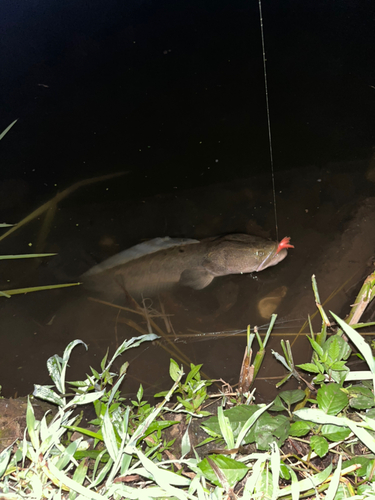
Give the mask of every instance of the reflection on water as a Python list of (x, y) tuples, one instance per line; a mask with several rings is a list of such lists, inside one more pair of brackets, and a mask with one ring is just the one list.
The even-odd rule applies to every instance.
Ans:
[[(340, 166), (340, 171), (312, 168), (286, 173), (277, 181), (279, 234), (291, 236), (295, 247), (284, 261), (257, 274), (220, 277), (204, 290), (194, 290), (178, 286), (146, 301), (142, 311), (125, 296), (114, 304), (106, 303), (100, 295), (92, 296), (82, 288), (44, 292), (2, 300), (0, 314), (3, 361), (0, 366), (0, 378), (4, 396), (31, 392), (33, 383), (45, 384), (49, 382), (45, 364), (48, 357), (63, 350), (71, 340), (78, 338), (90, 345), (88, 352), (79, 346), (73, 352), (67, 378), (73, 380), (86, 375), (90, 365), (97, 369), (108, 347), (111, 353), (127, 338), (151, 331), (161, 336), (160, 341), (128, 351), (118, 361), (117, 368), (126, 360), (131, 361), (123, 391), (131, 395), (142, 382), (147, 397), (170, 386), (168, 370), (171, 356), (188, 369), (190, 363), (203, 363), (203, 371), (209, 378), (222, 378), (233, 384), (237, 383), (246, 340), (245, 331), (248, 324), (266, 326), (266, 319), (276, 311), (280, 319), (271, 337), (256, 387), (259, 401), (268, 400), (274, 393), (275, 377), (282, 377), (285, 369), (271, 356), (271, 349), (280, 351), (280, 338), (293, 340), (309, 313), (316, 312), (310, 282), (312, 273), (316, 273), (322, 301), (334, 294), (327, 308), (339, 313), (345, 313), (369, 268), (369, 262), (375, 243), (369, 217), (374, 211), (374, 201), (362, 201), (371, 191), (371, 184), (358, 174), (359, 166)], [(245, 180), (146, 199), (89, 204), (79, 197), (64, 200), (58, 207), (43, 251), (58, 251), (59, 257), (33, 263), (1, 263), (3, 286), (26, 286), (73, 281), (94, 264), (125, 248), (146, 239), (161, 236), (200, 238), (228, 233), (250, 233), (275, 239), (269, 177)], [(15, 253), (29, 241), (36, 241), (41, 222), (34, 221), (4, 241), (4, 252)], [(301, 336), (293, 347), (295, 364), (307, 361), (307, 341)]]

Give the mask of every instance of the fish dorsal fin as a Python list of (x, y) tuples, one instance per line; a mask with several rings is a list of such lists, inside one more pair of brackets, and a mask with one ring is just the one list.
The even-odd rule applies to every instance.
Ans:
[(176, 246), (189, 245), (187, 244), (199, 243), (198, 240), (183, 238), (158, 237), (148, 241), (140, 243), (109, 258), (88, 270), (83, 276), (91, 276), (124, 264), (147, 255)]

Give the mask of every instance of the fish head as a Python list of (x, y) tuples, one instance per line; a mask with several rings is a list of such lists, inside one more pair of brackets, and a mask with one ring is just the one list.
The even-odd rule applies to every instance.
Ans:
[(284, 237), (279, 243), (270, 241), (267, 246), (258, 251), (259, 261), (259, 265), (256, 270), (257, 272), (278, 264), (280, 262), (287, 256), (287, 248), (294, 248), (294, 246), (289, 244), (290, 240), (290, 237)]
[(235, 274), (248, 273), (260, 271), (277, 264), (283, 260), (287, 254), (287, 249), (293, 247), (289, 243), (290, 238), (285, 238), (279, 243), (258, 237), (242, 234), (238, 234), (225, 237), (218, 241), (215, 247), (208, 253), (207, 257), (203, 263), (203, 267), (216, 276), (221, 276), (231, 274)]

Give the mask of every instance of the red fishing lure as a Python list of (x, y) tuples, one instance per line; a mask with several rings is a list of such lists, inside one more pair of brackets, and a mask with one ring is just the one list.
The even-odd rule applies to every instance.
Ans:
[(276, 251), (276, 254), (280, 252), (283, 249), (294, 248), (294, 246), (289, 244), (290, 240), (290, 237), (284, 237), (280, 242)]

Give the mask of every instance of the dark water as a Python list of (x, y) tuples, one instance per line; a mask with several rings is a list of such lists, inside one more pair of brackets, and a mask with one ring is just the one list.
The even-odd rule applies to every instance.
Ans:
[[(79, 180), (116, 172), (129, 172), (117, 179), (80, 188), (60, 202), (50, 224), (44, 231), (42, 214), (1, 242), (1, 253), (26, 253), (38, 248), (59, 254), (48, 261), (1, 263), (1, 285), (6, 288), (75, 281), (92, 265), (142, 240), (162, 236), (198, 238), (240, 231), (276, 239), (267, 129), (258, 3), (194, 1), (184, 2), (117, 2), (113, 0), (86, 5), (69, 2), (56, 6), (47, 2), (2, 4), (2, 73), (0, 77), (1, 130), (18, 117), (18, 123), (1, 142), (2, 167), (0, 189), (0, 207), (3, 222), (17, 223), (56, 194)], [(316, 272), (322, 298), (326, 298), (349, 279), (328, 306), (344, 315), (369, 268), (372, 239), (370, 205), (361, 216), (356, 211), (373, 192), (372, 164), (375, 97), (373, 2), (308, 3), (292, 2), (263, 2), (279, 232), (279, 237), (290, 236), (295, 247), (284, 262), (255, 276), (222, 277), (202, 292), (179, 289), (160, 297), (178, 338), (196, 332), (226, 332), (268, 322), (259, 312), (259, 303), (281, 301), (277, 309), (285, 334), (297, 332), (309, 313), (316, 311), (309, 279)], [(80, 338), (89, 344), (88, 354), (80, 347), (72, 354), (71, 378), (83, 376), (91, 363), (97, 368), (108, 346), (112, 352), (125, 339), (138, 333), (124, 322), (137, 317), (91, 300), (82, 289), (74, 288), (3, 299), (0, 304), (1, 348), (0, 380), (4, 396), (31, 392), (33, 383), (48, 383), (45, 362), (50, 355), (61, 352), (70, 340)], [(148, 396), (169, 386), (168, 373), (169, 356), (204, 364), (204, 373), (236, 383), (244, 350), (244, 337), (228, 337), (215, 340), (173, 342), (172, 352), (154, 345), (128, 352), (132, 363), (125, 392), (133, 392), (142, 380)], [(280, 329), (275, 329), (262, 375), (267, 378), (285, 373), (269, 355), (271, 347), (278, 351)], [(306, 361), (306, 341), (299, 340), (294, 349), (296, 362)], [(257, 385), (261, 399), (268, 398), (272, 385), (268, 382)], [(154, 298), (153, 307), (160, 309), (159, 299)]]
[[(322, 301), (334, 293), (326, 309), (345, 315), (370, 267), (375, 242), (371, 230), (375, 207), (370, 197), (373, 184), (354, 170), (364, 170), (363, 163), (333, 165), (322, 168), (312, 167), (286, 172), (278, 182), (278, 218), (280, 237), (291, 235), (295, 248), (281, 264), (254, 275), (238, 275), (218, 278), (201, 292), (179, 287), (146, 301), (146, 305), (160, 313), (163, 307), (173, 328), (169, 332), (163, 319), (155, 318), (156, 323), (166, 335), (159, 345), (146, 345), (123, 355), (116, 366), (128, 359), (131, 363), (124, 391), (132, 394), (142, 382), (147, 396), (170, 386), (168, 371), (170, 356), (180, 363), (203, 363), (204, 374), (211, 378), (222, 378), (234, 385), (237, 381), (245, 345), (244, 329), (249, 325), (265, 325), (271, 312), (277, 311), (280, 323), (275, 327), (260, 376), (266, 380), (257, 383), (259, 399), (266, 400), (273, 394), (274, 377), (283, 375), (284, 369), (271, 357), (271, 348), (280, 352), (280, 338), (294, 340), (308, 316), (316, 311), (311, 285), (311, 274), (316, 273)], [(59, 253), (56, 257), (37, 262), (23, 261), (2, 264), (3, 288), (73, 282), (90, 266), (116, 252), (146, 238), (169, 234), (197, 238), (223, 233), (246, 232), (272, 238), (274, 229), (272, 198), (269, 176), (265, 175), (228, 183), (178, 191), (173, 195), (160, 195), (128, 202), (104, 200), (100, 203), (86, 203), (76, 194), (60, 203), (47, 235), (43, 251)], [(102, 302), (106, 297), (94, 296), (80, 287), (2, 299), (1, 310), (2, 351), (8, 361), (0, 366), (4, 395), (29, 392), (33, 383), (48, 383), (45, 363), (48, 357), (63, 350), (70, 341), (78, 338), (89, 344), (89, 352), (78, 346), (73, 354), (69, 379), (83, 377), (91, 364), (96, 370), (108, 347), (112, 354), (123, 340), (148, 331), (145, 318)], [(37, 219), (4, 240), (4, 248), (23, 247), (29, 241), (37, 241), (43, 223)], [(306, 338), (300, 336), (293, 348), (296, 363), (307, 361), (309, 352)], [(125, 297), (116, 304), (130, 307)], [(126, 190), (127, 177), (121, 179)], [(233, 331), (242, 331), (242, 335), (233, 335)], [(319, 321), (316, 317), (314, 324), (319, 329)], [(135, 321), (136, 329), (128, 324)]]

